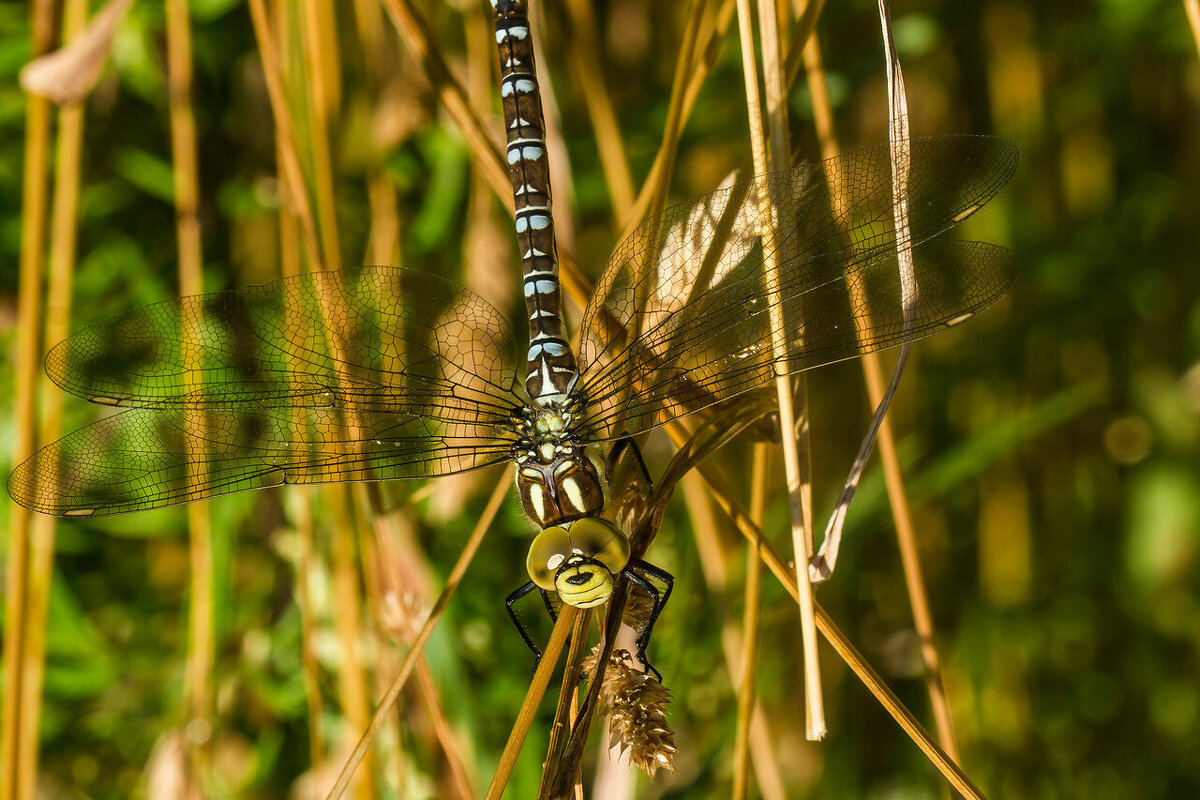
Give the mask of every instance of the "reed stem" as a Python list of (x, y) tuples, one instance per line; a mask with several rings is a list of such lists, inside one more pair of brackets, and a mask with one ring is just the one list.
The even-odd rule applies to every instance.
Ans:
[[(27, 99), (22, 188), (22, 220), (20, 250), (17, 338), (14, 377), (15, 381), (13, 463), (20, 463), (33, 453), (36, 441), (38, 373), (40, 365), (42, 305), (42, 272), (45, 255), (48, 161), (50, 130), (50, 102), (45, 98), (31, 95)], [(29, 617), (28, 597), (31, 565), (31, 513), (23, 507), (10, 502), (9, 537), (5, 583), (6, 606), (3, 645), (4, 681), (0, 736), (0, 800), (24, 800), (33, 794), (32, 775), (19, 750), (26, 739), (37, 740), (37, 724), (23, 718), (29, 712), (23, 707), (27, 628)], [(31, 5), (31, 56), (36, 57), (49, 51), (53, 43), (55, 4), (47, 0), (36, 0)]]

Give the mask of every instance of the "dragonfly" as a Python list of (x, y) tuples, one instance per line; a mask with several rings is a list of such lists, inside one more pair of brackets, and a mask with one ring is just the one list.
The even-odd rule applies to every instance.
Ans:
[[(770, 385), (774, 379), (911, 341), (961, 323), (1001, 297), (1016, 277), (1014, 253), (993, 244), (949, 240), (942, 235), (991, 200), (1016, 170), (1017, 151), (1009, 141), (980, 135), (913, 139), (907, 196), (911, 225), (901, 234), (894, 225), (890, 157), (885, 144), (728, 186), (648, 218), (616, 247), (585, 309), (574, 342), (564, 321), (542, 112), (525, 0), (492, 0), (528, 336), (519, 341), (505, 314), (466, 287), (414, 269), (374, 266), (304, 274), (242, 289), (192, 296), (137, 308), (78, 331), (50, 350), (45, 368), (57, 386), (88, 401), (122, 409), (39, 450), (10, 475), (8, 490), (18, 503), (43, 513), (75, 518), (137, 511), (240, 491), (285, 485), (433, 478), (510, 462), (523, 509), (538, 530), (527, 556), (530, 581), (507, 598), (508, 612), (536, 658), (541, 654), (512, 609), (530, 591), (584, 609), (607, 603), (621, 575), (651, 596), (653, 608), (636, 646), (643, 664), (650, 630), (671, 592), (673, 577), (631, 554), (629, 537), (604, 515), (617, 462), (638, 455), (632, 437)], [(897, 249), (911, 250), (921, 297), (914, 314), (904, 309)], [(766, 262), (777, 264), (777, 277), (767, 280)], [(772, 329), (772, 307), (783, 321)]]

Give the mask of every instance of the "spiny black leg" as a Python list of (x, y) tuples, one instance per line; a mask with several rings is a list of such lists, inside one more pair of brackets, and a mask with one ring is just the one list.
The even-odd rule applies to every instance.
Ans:
[(532, 580), (508, 595), (505, 601), (509, 616), (525, 643), (535, 656), (534, 663), (535, 672), (543, 653), (535, 644), (529, 635), (526, 629), (519, 619), (515, 611), (514, 604), (537, 587)]
[(539, 589), (545, 607), (552, 621), (557, 623), (558, 614), (550, 600), (549, 593), (543, 589)]
[(652, 600), (652, 609), (646, 625), (638, 634), (636, 640), (636, 656), (645, 666), (647, 672), (651, 674), (661, 683), (662, 679), (661, 673), (650, 662), (646, 653), (649, 641), (649, 632), (657, 615), (660, 604), (660, 595), (657, 589), (644, 578), (630, 570), (627, 575), (630, 582), (647, 592)]
[(627, 453), (632, 455), (640, 475), (647, 485), (647, 495), (653, 494), (654, 484), (639, 448), (635, 441), (630, 436), (618, 440), (610, 451), (606, 467), (609, 477), (613, 476), (616, 468), (620, 461)]
[[(651, 664), (646, 655), (654, 624), (668, 601), (674, 584), (673, 576), (661, 569), (639, 559), (632, 559), (626, 567), (626, 574), (631, 582), (647, 591), (652, 600), (652, 609), (645, 627), (637, 639), (637, 656), (660, 683), (663, 677)], [(653, 578), (661, 582), (665, 588), (660, 592), (648, 578)]]

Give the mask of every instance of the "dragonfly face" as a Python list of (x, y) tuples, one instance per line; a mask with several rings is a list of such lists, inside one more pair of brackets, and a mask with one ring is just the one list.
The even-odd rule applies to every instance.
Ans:
[(601, 478), (602, 469), (593, 449), (582, 446), (575, 431), (577, 420), (576, 402), (569, 400), (563, 404), (532, 404), (526, 407), (520, 426), (520, 438), (514, 448), (516, 483), (526, 514), (543, 529), (581, 518), (597, 516), (605, 505), (604, 483)]
[(564, 603), (584, 609), (603, 604), (612, 594), (615, 576), (630, 562), (630, 546), (625, 534), (606, 520), (588, 517), (544, 529), (536, 538), (528, 554), (527, 567), (534, 584), (543, 590), (557, 592)]

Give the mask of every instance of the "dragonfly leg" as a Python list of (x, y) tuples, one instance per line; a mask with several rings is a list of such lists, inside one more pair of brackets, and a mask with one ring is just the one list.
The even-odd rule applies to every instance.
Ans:
[(544, 605), (552, 621), (557, 623), (558, 614), (551, 602), (548, 591), (543, 589), (539, 589)]
[(609, 454), (606, 466), (607, 472), (611, 479), (622, 458), (629, 454), (633, 459), (639, 475), (645, 482), (647, 486), (647, 495), (652, 494), (654, 490), (654, 483), (639, 447), (631, 437), (625, 437), (616, 442)]
[[(525, 643), (534, 655), (534, 670), (536, 670), (542, 656), (542, 652), (533, 641), (525, 627), (520, 620), (514, 607), (515, 603), (535, 589), (536, 585), (533, 581), (529, 581), (511, 593), (505, 600), (506, 608), (511, 619)], [(542, 595), (548, 605), (550, 605), (544, 589)]]
[[(674, 580), (673, 575), (640, 559), (632, 559), (626, 567), (626, 574), (631, 582), (648, 593), (653, 603), (648, 621), (636, 640), (637, 658), (645, 665), (647, 672), (651, 673), (658, 681), (662, 681), (661, 673), (651, 664), (646, 654), (654, 625), (666, 604), (673, 588)], [(651, 579), (660, 582), (664, 588), (660, 591)]]

